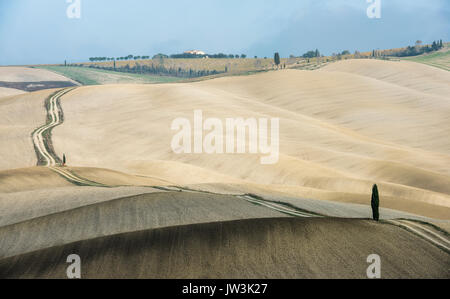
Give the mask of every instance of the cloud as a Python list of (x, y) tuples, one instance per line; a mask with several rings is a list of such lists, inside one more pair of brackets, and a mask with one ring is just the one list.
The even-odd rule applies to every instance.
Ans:
[(344, 50), (370, 50), (374, 48), (390, 48), (404, 46), (418, 39), (428, 42), (437, 39), (449, 40), (450, 0), (382, 0), (382, 20), (369, 20), (365, 14), (369, 4), (364, 0), (280, 0), (276, 1), (242, 0), (217, 1), (203, 0), (192, 2), (181, 0), (158, 1), (154, 0), (142, 0), (114, 2), (106, 0), (82, 1), (82, 20), (68, 20), (65, 14), (67, 3), (62, 0), (40, 0), (0, 1), (0, 64), (60, 63), (66, 59), (70, 61), (83, 61), (92, 56), (119, 56), (134, 53), (141, 55), (151, 55), (161, 51), (169, 54), (195, 48), (211, 52), (242, 53), (261, 56), (272, 56), (274, 51), (278, 51), (284, 56), (291, 54), (299, 55), (316, 48), (327, 54)]
[(418, 39), (428, 42), (438, 39), (449, 40), (449, 18), (444, 16), (444, 12), (448, 9), (448, 5), (441, 0), (421, 1), (391, 0), (382, 0), (382, 18), (378, 20), (367, 18), (366, 11), (369, 4), (364, 1), (337, 1), (326, 0), (309, 3), (307, 10), (299, 12), (296, 16), (290, 19), (289, 24), (275, 34), (258, 41), (247, 48), (247, 52), (254, 53), (259, 56), (270, 56), (276, 51), (280, 51), (284, 57), (291, 54), (298, 55), (317, 48), (326, 54), (348, 50), (352, 51), (356, 50), (367, 51), (380, 48), (395, 48), (412, 44)]

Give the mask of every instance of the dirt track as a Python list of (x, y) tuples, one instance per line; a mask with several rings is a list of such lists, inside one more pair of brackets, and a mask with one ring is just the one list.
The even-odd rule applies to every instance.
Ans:
[(58, 156), (54, 151), (53, 146), (51, 140), (51, 133), (53, 128), (62, 124), (63, 120), (63, 115), (59, 102), (60, 97), (69, 92), (69, 89), (64, 89), (57, 92), (50, 97), (45, 101), (45, 105), (47, 112), (47, 123), (35, 130), (32, 134), (32, 138), (35, 150), (37, 155), (38, 165), (41, 165), (49, 167), (55, 166), (61, 163), (61, 160)]
[(35, 130), (32, 134), (32, 138), (38, 161), (38, 165), (49, 167), (49, 168), (63, 177), (71, 183), (82, 186), (89, 186), (106, 187), (105, 185), (80, 177), (66, 168), (62, 167), (62, 160), (55, 152), (51, 137), (53, 128), (54, 128), (62, 124), (64, 120), (64, 114), (61, 107), (60, 98), (74, 89), (72, 87), (67, 89), (62, 89), (54, 94), (46, 100), (45, 105), (47, 112), (47, 123)]

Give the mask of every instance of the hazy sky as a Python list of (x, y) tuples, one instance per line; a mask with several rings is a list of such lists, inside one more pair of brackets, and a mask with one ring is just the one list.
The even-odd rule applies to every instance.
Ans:
[(264, 56), (272, 56), (276, 50), (283, 56), (300, 55), (309, 50), (318, 48), (324, 54), (347, 50), (369, 51), (375, 48), (394, 48), (412, 44), (419, 39), (425, 42), (441, 39), (449, 42), (450, 20), (450, 0), (381, 0), (381, 19), (368, 19), (366, 11), (370, 4), (365, 0), (166, 0), (162, 1), (144, 0), (81, 0), (81, 19), (69, 19), (65, 13), (69, 4), (64, 0), (0, 0), (0, 65), (51, 63), (61, 63), (66, 59), (70, 62), (84, 61), (93, 56), (124, 56), (130, 54), (151, 56), (159, 52), (169, 54), (179, 53), (191, 49), (197, 49), (212, 53), (218, 52)]

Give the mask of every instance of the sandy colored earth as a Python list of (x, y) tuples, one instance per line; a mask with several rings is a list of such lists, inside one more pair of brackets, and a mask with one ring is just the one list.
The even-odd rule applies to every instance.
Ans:
[(129, 73), (84, 67), (78, 67), (70, 66), (72, 67), (56, 66), (40, 66), (40, 68), (63, 75), (68, 78), (75, 80), (83, 85), (94, 85), (117, 84), (129, 84), (127, 83), (142, 84), (159, 83), (176, 82), (184, 79), (181, 78), (155, 75), (133, 73)]
[[(18, 255), (41, 249), (104, 236), (149, 229), (210, 222), (252, 218), (283, 217), (284, 215), (275, 211), (251, 204), (245, 201), (232, 196), (222, 195), (213, 195), (198, 193), (166, 192), (156, 192), (150, 188), (146, 193), (142, 195), (118, 198), (100, 201), (78, 207), (66, 208), (72, 204), (66, 201), (65, 206), (59, 208), (61, 212), (51, 213), (47, 210), (45, 215), (38, 217), (28, 214), (29, 219), (22, 217), (20, 222), (0, 226), (0, 258)], [(51, 205), (58, 204), (53, 201)], [(24, 205), (17, 212), (23, 209)], [(29, 239), (33, 239), (32, 244)]]
[(426, 65), (405, 61), (362, 60), (355, 60), (351, 61), (342, 61), (330, 64), (320, 70), (325, 72), (334, 71), (360, 75), (366, 77), (371, 78), (407, 88), (426, 94), (434, 94), (440, 96), (447, 96), (450, 90), (449, 81), (450, 76), (448, 71), (443, 70)]
[[(41, 167), (34, 167), (0, 171), (0, 193), (13, 193), (25, 191), (72, 186), (68, 181), (55, 172), (47, 168)], [(66, 169), (86, 179), (106, 185), (115, 187), (126, 186), (158, 186), (173, 185), (169, 182), (142, 176), (135, 176), (111, 170), (94, 168), (68, 168)]]
[(20, 95), (25, 93), (27, 92), (22, 91), (17, 89), (11, 88), (0, 87), (0, 98), (3, 97), (18, 95)]
[(31, 167), (37, 165), (37, 162), (31, 138), (31, 133), (41, 125), (45, 123), (46, 117), (46, 113), (44, 105), (44, 99), (56, 90), (46, 90), (26, 94), (14, 97), (0, 98), (0, 157), (0, 170), (6, 170), (20, 168)]
[[(51, 139), (57, 156), (66, 155), (68, 164), (63, 170), (86, 180), (99, 183), (102, 187), (75, 186), (52, 168), (38, 167), (31, 137), (32, 132), (46, 123), (45, 101), (55, 90), (42, 91), (0, 98), (0, 277), (39, 278), (65, 277), (67, 254), (77, 253), (82, 257), (84, 278), (366, 278), (367, 255), (375, 253), (382, 257), (384, 278), (449, 278), (448, 232), (450, 213), (450, 142), (447, 138), (450, 126), (450, 78), (448, 72), (415, 63), (369, 60), (340, 61), (317, 71), (284, 70), (249, 76), (229, 77), (193, 83), (150, 85), (118, 85), (79, 87), (60, 97), (65, 121), (53, 130)], [(205, 118), (280, 118), (280, 161), (274, 165), (261, 165), (261, 155), (241, 154), (174, 154), (170, 144), (176, 132), (171, 130), (172, 121), (180, 116), (192, 120), (195, 109), (201, 109)], [(441, 246), (387, 220), (406, 218), (439, 226), (418, 227), (420, 231), (445, 245)], [(381, 223), (365, 220), (371, 216), (370, 194), (373, 183), (378, 183), (381, 196)], [(272, 208), (278, 205), (299, 211), (314, 213), (320, 218), (290, 218), (290, 214)], [(244, 194), (262, 198), (271, 208), (245, 199)]]
[[(55, 129), (53, 139), (56, 152), (66, 153), (69, 163), (78, 166), (106, 168), (128, 173), (148, 176), (180, 184), (231, 183), (237, 180), (267, 186), (298, 196), (359, 203), (369, 200), (372, 184), (379, 183), (385, 206), (429, 216), (450, 219), (450, 152), (450, 140), (446, 138), (450, 124), (450, 86), (450, 75), (445, 71), (414, 63), (365, 60), (355, 60), (334, 64), (332, 70), (308, 71), (288, 70), (243, 77), (230, 77), (190, 84), (144, 85), (122, 85), (82, 87), (63, 97), (62, 104), (65, 114), (65, 124)], [(202, 109), (204, 117), (215, 117), (223, 120), (229, 117), (277, 117), (281, 119), (280, 140), (280, 162), (275, 165), (260, 165), (258, 155), (175, 155), (170, 146), (175, 132), (170, 129), (172, 121), (178, 117), (185, 117), (192, 121), (194, 109)]]
[(63, 76), (47, 70), (25, 67), (0, 67), (0, 81), (13, 82), (30, 82), (53, 81), (69, 81), (71, 80)]
[(43, 217), (47, 215), (59, 213), (103, 202), (144, 194), (148, 194), (156, 192), (160, 194), (161, 190), (148, 187), (126, 187), (108, 188), (88, 187), (67, 186), (63, 187), (57, 187), (10, 193), (3, 197), (0, 203), (0, 225), (4, 226), (25, 221), (36, 218)]
[(0, 98), (10, 96), (23, 94), (30, 91), (55, 88), (64, 83), (65, 84), (79, 85), (79, 83), (61, 75), (47, 70), (28, 67), (4, 67), (0, 66)]
[(83, 262), (82, 277), (87, 278), (229, 278), (249, 278), (253, 279), (270, 278), (366, 278), (367, 257), (375, 253), (380, 256), (382, 263), (382, 278), (449, 278), (449, 255), (438, 249), (431, 247), (427, 242), (411, 234), (406, 234), (400, 228), (386, 224), (378, 225), (370, 221), (339, 219), (306, 219), (278, 218), (276, 219), (257, 219), (173, 227), (122, 234), (83, 241), (63, 246), (55, 247), (0, 261), (0, 276), (20, 278), (65, 278), (67, 265), (66, 260), (68, 255), (77, 253)]
[(69, 182), (54, 172), (47, 168), (41, 167), (36, 167), (34, 168), (25, 168), (8, 170), (0, 171), (0, 192), (5, 194), (25, 191), (68, 186), (72, 186)]

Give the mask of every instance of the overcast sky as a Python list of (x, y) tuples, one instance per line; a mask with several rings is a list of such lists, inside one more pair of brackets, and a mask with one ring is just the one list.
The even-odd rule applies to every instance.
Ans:
[(151, 56), (157, 53), (173, 54), (196, 48), (212, 54), (220, 52), (238, 54), (244, 53), (250, 56), (272, 56), (276, 50), (283, 56), (300, 55), (309, 50), (317, 48), (326, 55), (343, 50), (360, 51), (400, 47), (413, 44), (417, 40), (428, 42), (439, 39), (450, 41), (450, 0), (381, 0), (381, 19), (368, 19), (366, 11), (370, 4), (365, 0), (168, 0), (161, 1), (145, 0), (81, 0), (81, 19), (68, 19), (66, 12), (68, 5), (67, 0), (0, 0), (0, 65), (61, 63), (66, 59), (70, 62), (82, 62), (93, 56), (117, 57), (130, 54)]

